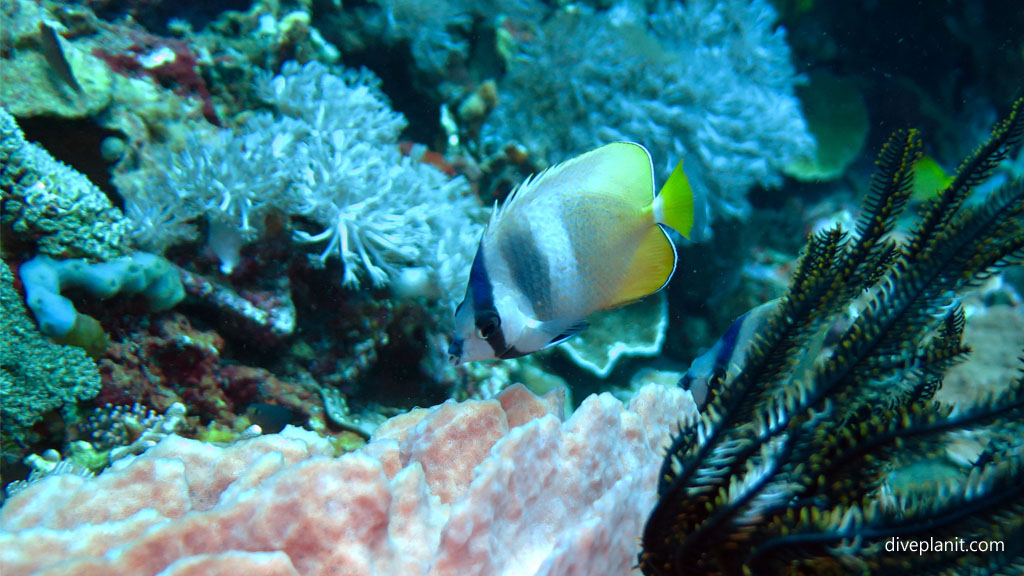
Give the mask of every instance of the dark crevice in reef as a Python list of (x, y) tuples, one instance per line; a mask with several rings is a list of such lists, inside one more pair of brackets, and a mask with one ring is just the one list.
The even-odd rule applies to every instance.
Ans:
[(123, 210), (124, 202), (111, 183), (110, 167), (101, 154), (101, 145), (106, 138), (120, 136), (119, 132), (103, 129), (90, 120), (39, 116), (18, 119), (18, 123), (25, 135), (26, 140), (37, 143), (45, 149), (56, 159), (68, 165), (85, 176), (102, 191), (104, 192), (113, 205)]

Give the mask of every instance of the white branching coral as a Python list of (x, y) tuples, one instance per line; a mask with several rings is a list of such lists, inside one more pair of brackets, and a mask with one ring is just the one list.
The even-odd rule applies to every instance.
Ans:
[(440, 273), (445, 258), (429, 250), (450, 230), (455, 229), (463, 240), (456, 248), (470, 252), (480, 229), (481, 207), (468, 195), (468, 187), (462, 178), (451, 179), (435, 167), (420, 161), (421, 150), (403, 156), (396, 142), (406, 122), (401, 115), (390, 110), (378, 87), (379, 81), (367, 71), (351, 72), (341, 77), (325, 73), (322, 66), (314, 62), (300, 68), (293, 63), (286, 65), (280, 76), (260, 82), (260, 93), (267, 101), (306, 125), (306, 135), (295, 147), (306, 163), (300, 170), (295, 188), (302, 197), (302, 214), (325, 228), (316, 234), (297, 230), (296, 237), (301, 242), (325, 244), (318, 261), (322, 264), (335, 255), (345, 263), (344, 284), (357, 287), (363, 274), (376, 286), (384, 285), (404, 267), (421, 263)]
[[(223, 272), (231, 272), (241, 246), (262, 234), (264, 218), (274, 213), (295, 217), (318, 228), (298, 227), (293, 234), (298, 242), (322, 246), (313, 263), (323, 265), (335, 257), (343, 263), (343, 284), (355, 288), (367, 280), (374, 286), (384, 286), (406, 267), (427, 268), (442, 295), (456, 297), (447, 287), (464, 280), (465, 269), (453, 270), (437, 245), (471, 253), (482, 226), (483, 210), (463, 178), (451, 178), (432, 165), (420, 162), (422, 151), (403, 156), (397, 141), (406, 121), (402, 115), (391, 110), (375, 76), (368, 71), (346, 71), (338, 76), (316, 61), (301, 66), (290, 61), (278, 76), (265, 75), (256, 82), (259, 95), (277, 111), (255, 113), (239, 131), (223, 130), (211, 137), (194, 136), (181, 152), (155, 151), (149, 155), (145, 177), (121, 178), (118, 183), (125, 194), (130, 219), (136, 224), (135, 240), (151, 250), (161, 250), (193, 233), (191, 223), (200, 218), (207, 219), (208, 245), (221, 260)], [(450, 242), (453, 230), (459, 242)]]

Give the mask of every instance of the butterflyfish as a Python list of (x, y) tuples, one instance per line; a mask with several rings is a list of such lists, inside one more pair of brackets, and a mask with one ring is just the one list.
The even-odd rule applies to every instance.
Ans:
[(778, 300), (773, 300), (756, 307), (738, 317), (730, 326), (719, 340), (707, 351), (693, 360), (689, 368), (677, 384), (685, 390), (690, 391), (698, 408), (703, 408), (730, 371), (737, 372), (744, 367), (746, 355), (753, 343), (755, 335), (766, 327), (769, 316), (775, 310)]
[[(729, 379), (733, 378), (746, 368), (747, 359), (757, 336), (768, 330), (771, 316), (781, 301), (777, 298), (756, 306), (740, 316), (732, 323), (720, 339), (707, 351), (693, 360), (687, 371), (677, 383), (680, 387), (691, 392), (698, 409), (703, 409), (719, 391), (720, 387)], [(859, 308), (855, 304), (848, 312), (836, 319), (834, 323), (821, 329), (820, 333), (809, 340), (800, 363), (793, 367), (793, 374), (802, 374), (813, 366), (818, 357), (827, 357), (857, 316)]]
[(455, 334), (448, 350), (450, 362), (516, 358), (558, 344), (587, 328), (586, 318), (594, 312), (623, 306), (663, 289), (671, 279), (676, 265), (676, 250), (664, 226), (688, 238), (693, 222), (693, 194), (680, 162), (656, 195), (651, 155), (643, 146), (628, 141), (608, 144), (549, 168), (523, 181), (500, 207), (496, 207), (482, 235), (471, 269), (465, 296), (455, 313)]

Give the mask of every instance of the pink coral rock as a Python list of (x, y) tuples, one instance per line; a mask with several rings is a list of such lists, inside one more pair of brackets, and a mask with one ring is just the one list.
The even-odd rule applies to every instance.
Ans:
[(608, 394), (589, 397), (564, 423), (561, 417), (564, 396), (556, 393), (540, 398), (515, 385), (493, 400), (454, 402), (400, 416), (382, 425), (370, 443), (360, 451), (335, 458), (326, 439), (296, 428), (222, 447), (171, 436), (141, 456), (123, 460), (93, 479), (67, 475), (48, 477), (10, 498), (0, 511), (0, 570), (5, 576), (101, 574), (183, 576), (203, 574), (441, 576), (498, 575), (627, 575), (635, 564), (639, 536), (654, 501), (659, 466), (672, 429), (697, 414), (689, 394), (673, 387), (645, 386), (626, 406)]

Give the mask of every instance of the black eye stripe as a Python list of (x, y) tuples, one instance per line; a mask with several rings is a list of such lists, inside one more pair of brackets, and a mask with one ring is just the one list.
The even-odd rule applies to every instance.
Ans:
[(468, 290), (472, 297), (476, 319), (478, 323), (481, 314), (490, 313), (497, 315), (493, 300), (493, 290), (485, 264), (481, 245), (478, 250), (471, 267)]
[(499, 317), (495, 315), (484, 318), (478, 318), (476, 322), (476, 326), (479, 332), (479, 334), (482, 338), (487, 339), (491, 337), (495, 331), (499, 329), (501, 324)]
[[(486, 268), (481, 244), (474, 259), (471, 269), (468, 290), (472, 295), (474, 308), (474, 321), (478, 330), (492, 319), (498, 319), (500, 327), (500, 318), (493, 301), (493, 288)], [(492, 349), (495, 357), (500, 357), (509, 350), (502, 329), (495, 329), (485, 340)]]
[(744, 313), (732, 323), (725, 333), (721, 338), (722, 346), (714, 360), (714, 369), (719, 370), (725, 373), (732, 355), (736, 348), (741, 327), (748, 317), (748, 313)]

